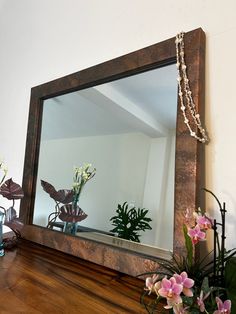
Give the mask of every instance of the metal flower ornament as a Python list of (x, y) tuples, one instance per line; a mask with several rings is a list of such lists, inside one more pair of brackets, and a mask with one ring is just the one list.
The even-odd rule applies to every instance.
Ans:
[(63, 232), (74, 234), (76, 233), (77, 223), (87, 218), (87, 214), (80, 208), (79, 203), (80, 196), (83, 189), (85, 185), (89, 180), (93, 178), (96, 172), (95, 168), (91, 169), (92, 165), (87, 163), (79, 167), (75, 167), (74, 172), (72, 189), (68, 189), (56, 190), (53, 185), (41, 179), (41, 184), (45, 192), (49, 194), (51, 198), (55, 201), (55, 211), (50, 214), (48, 218), (48, 223), (47, 227), (52, 228), (54, 222), (59, 218), (64, 224)]
[[(16, 200), (23, 198), (24, 193), (20, 185), (14, 182), (12, 178), (5, 180), (8, 172), (8, 170), (3, 161), (0, 161), (0, 194), (2, 197), (12, 201), (12, 205), (7, 209), (3, 206), (0, 206), (0, 256), (4, 255), (4, 248), (10, 248), (16, 244), (17, 240), (20, 236), (20, 231), (23, 227), (23, 223), (17, 217), (17, 213), (14, 207)], [(2, 225), (4, 225), (8, 226), (16, 235), (12, 238), (7, 238), (3, 239)]]
[[(225, 215), (226, 211), (225, 207), (225, 203), (221, 204), (218, 198), (210, 191), (206, 189), (204, 190), (210, 193), (215, 199), (219, 206), (221, 217), (221, 222), (219, 223), (214, 219), (210, 218), (208, 214), (199, 208), (193, 213), (188, 209), (183, 217), (183, 230), (185, 241), (186, 251), (187, 253), (185, 257), (174, 254), (171, 261), (159, 262), (160, 268), (155, 272), (147, 273), (146, 284), (141, 299), (142, 304), (144, 305), (148, 313), (157, 313), (157, 306), (160, 301), (167, 313), (184, 314), (195, 314), (199, 313), (214, 314), (230, 314), (233, 306), (232, 313), (235, 313), (236, 301), (235, 289), (236, 287), (236, 276), (232, 281), (232, 275), (236, 270), (236, 265), (234, 256), (236, 253), (236, 249), (228, 250), (225, 249)], [(214, 250), (202, 258), (197, 257), (195, 253), (196, 249), (206, 238), (206, 233), (211, 229), (214, 234)], [(150, 298), (151, 293), (155, 298)], [(220, 226), (220, 237), (218, 230)], [(233, 258), (234, 263), (231, 262)]]

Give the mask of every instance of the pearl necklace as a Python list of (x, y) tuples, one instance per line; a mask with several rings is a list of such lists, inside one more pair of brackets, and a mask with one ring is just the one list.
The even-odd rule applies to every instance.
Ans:
[[(202, 126), (199, 113), (197, 113), (195, 104), (193, 100), (192, 93), (190, 88), (189, 81), (187, 74), (187, 67), (185, 63), (184, 52), (184, 33), (182, 32), (178, 34), (177, 33), (175, 42), (176, 44), (176, 54), (177, 62), (176, 64), (178, 72), (178, 78), (177, 76), (178, 86), (179, 92), (178, 93), (180, 101), (180, 107), (184, 118), (184, 122), (187, 126), (189, 130), (191, 136), (195, 138), (200, 142), (205, 143), (209, 140), (206, 134), (205, 130)], [(189, 121), (187, 117), (186, 110), (189, 110), (195, 124), (201, 135), (198, 135), (191, 127)], [(183, 81), (183, 91), (182, 86), (181, 81)], [(187, 104), (183, 103), (185, 98), (186, 103)]]

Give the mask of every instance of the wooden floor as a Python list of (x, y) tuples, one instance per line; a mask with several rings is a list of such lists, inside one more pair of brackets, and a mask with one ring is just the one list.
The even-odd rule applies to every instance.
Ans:
[(63, 313), (67, 314), (96, 314), (103, 313), (107, 314), (124, 313), (147, 313), (140, 304), (139, 299), (144, 287), (144, 282), (83, 260), (28, 242), (23, 241), (15, 250), (7, 252), (4, 257), (0, 257), (0, 314), (11, 313), (42, 313), (46, 314), (53, 313), (59, 314)]

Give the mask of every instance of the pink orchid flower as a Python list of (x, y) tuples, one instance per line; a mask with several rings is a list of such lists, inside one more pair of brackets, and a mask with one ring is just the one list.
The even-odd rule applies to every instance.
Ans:
[(205, 307), (204, 300), (207, 299), (210, 294), (210, 292), (208, 292), (204, 297), (203, 292), (203, 290), (201, 290), (200, 295), (201, 296), (197, 297), (197, 303), (199, 307), (200, 311), (200, 312), (204, 312), (205, 311)]
[(172, 308), (174, 304), (177, 304), (182, 303), (182, 299), (181, 299), (180, 295), (183, 289), (183, 287), (181, 284), (177, 284), (176, 281), (177, 280), (173, 277), (172, 277), (168, 280), (167, 278), (163, 278), (161, 282), (161, 287), (158, 291), (158, 294), (161, 296), (166, 298), (167, 300), (167, 306), (164, 307), (167, 309)]
[(231, 301), (229, 300), (227, 300), (223, 302), (222, 301), (220, 298), (216, 297), (216, 301), (218, 309), (219, 310), (214, 311), (214, 313), (212, 314), (230, 314), (231, 312)]
[(186, 224), (189, 224), (193, 218), (193, 214), (191, 210), (188, 208), (187, 208), (184, 217), (185, 215), (185, 220)]
[(147, 277), (146, 280), (146, 286), (145, 290), (149, 291), (149, 295), (150, 294), (154, 292), (158, 293), (157, 292), (161, 287), (161, 283), (162, 282), (158, 281), (159, 277), (158, 274), (155, 274), (151, 277)]
[(192, 242), (194, 245), (200, 241), (205, 239), (206, 236), (204, 232), (202, 232), (199, 226), (200, 225), (197, 225), (193, 228), (189, 228), (188, 230), (188, 234), (190, 237), (192, 241)]
[(182, 291), (185, 296), (192, 297), (193, 295), (193, 293), (191, 289), (189, 288), (192, 288), (194, 284), (194, 280), (190, 279), (187, 274), (186, 272), (182, 272), (179, 276), (179, 274), (174, 274), (174, 278), (176, 279), (176, 283), (179, 284), (181, 284), (183, 287), (183, 291)]
[(196, 221), (200, 228), (201, 229), (208, 230), (206, 229), (211, 229), (213, 224), (211, 219), (204, 215), (202, 216), (203, 215), (198, 215)]

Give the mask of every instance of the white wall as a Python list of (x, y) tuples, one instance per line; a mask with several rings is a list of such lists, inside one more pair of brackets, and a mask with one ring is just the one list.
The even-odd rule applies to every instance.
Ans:
[[(236, 65), (234, 58), (236, 45), (234, 38), (236, 37), (236, 2), (232, 0), (224, 2), (220, 0), (171, 0), (167, 1), (147, 0), (98, 0), (37, 0), (0, 0), (0, 83), (1, 93), (0, 132), (1, 154), (7, 162), (10, 169), (9, 175), (13, 175), (16, 181), (21, 181), (22, 177), (27, 123), (30, 92), (31, 87), (76, 71), (173, 36), (181, 30), (188, 31), (201, 26), (207, 35), (206, 78), (206, 124), (212, 141), (206, 147), (206, 186), (215, 192), (221, 200), (226, 202), (228, 211), (227, 220), (227, 229), (228, 233), (227, 242), (228, 247), (235, 247), (234, 226), (236, 222), (236, 148), (234, 144), (234, 136), (236, 132), (235, 116), (236, 110), (234, 98)], [(207, 209), (216, 208), (216, 204), (211, 197), (207, 197)]]

